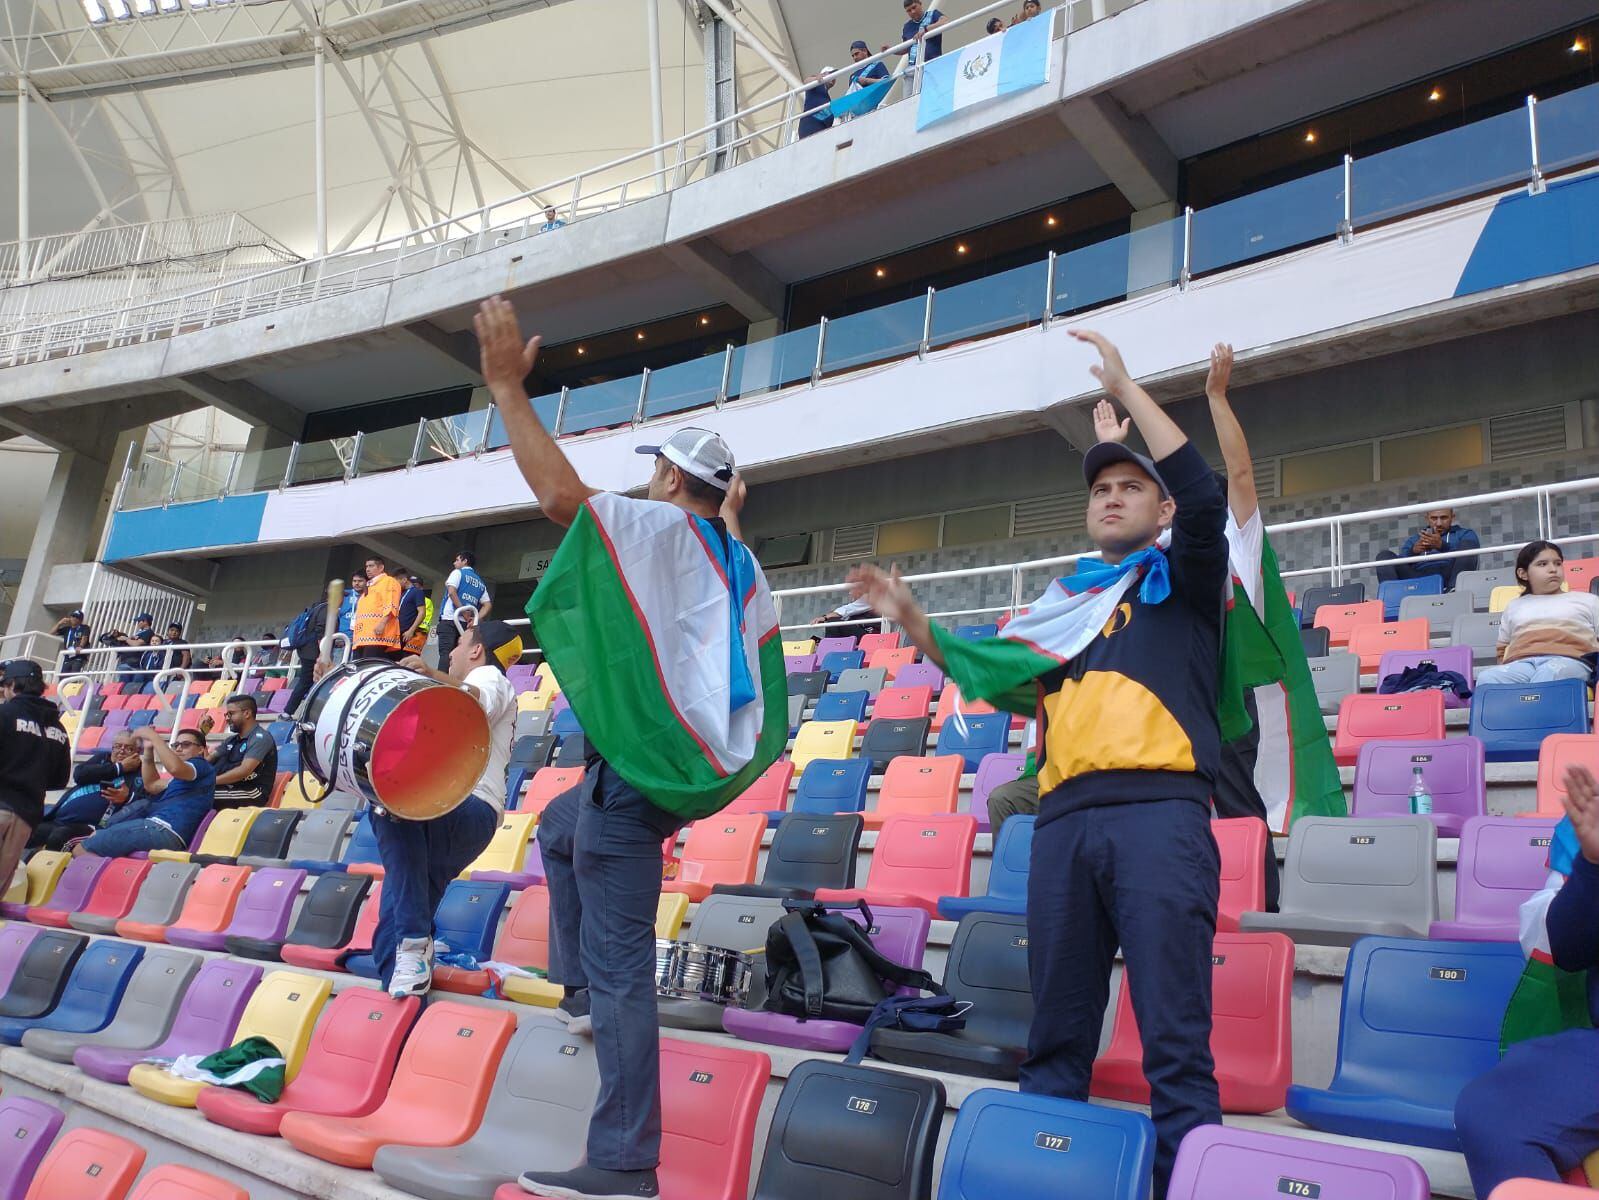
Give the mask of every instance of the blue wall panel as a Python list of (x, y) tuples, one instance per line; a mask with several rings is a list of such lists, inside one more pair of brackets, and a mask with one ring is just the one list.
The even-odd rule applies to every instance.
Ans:
[(1523, 193), (1501, 199), (1492, 211), (1457, 285), (1454, 295), (1462, 296), (1510, 284), (1553, 275), (1599, 263), (1599, 177), (1585, 176), (1552, 184), (1544, 194), (1534, 196)]
[(256, 493), (119, 513), (114, 520), (106, 551), (107, 562), (146, 555), (206, 547), (256, 543), (258, 539), (269, 492)]

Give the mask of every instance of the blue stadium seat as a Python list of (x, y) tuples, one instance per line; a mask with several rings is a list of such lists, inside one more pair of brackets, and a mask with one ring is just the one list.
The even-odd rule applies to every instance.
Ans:
[(296, 732), (296, 723), (291, 721), (273, 721), (267, 727), (277, 745), (280, 749), (290, 741)]
[(836, 683), (843, 671), (863, 668), (864, 664), (864, 653), (858, 650), (853, 651), (835, 651), (824, 656), (819, 663), (819, 669), (827, 673), (829, 683)]
[(1589, 730), (1588, 686), (1583, 680), (1568, 679), (1536, 684), (1483, 684), (1473, 693), (1470, 714), (1470, 734), (1482, 740), (1487, 761), (1537, 761), (1543, 739), (1550, 734), (1587, 734)]
[(156, 713), (150, 710), (146, 709), (133, 712), (128, 720), (128, 729), (134, 729), (153, 724)]
[(574, 710), (568, 707), (558, 712), (552, 720), (549, 732), (558, 738), (563, 738), (569, 735), (582, 733), (581, 724)]
[(957, 921), (969, 913), (983, 911), (1025, 915), (1031, 848), (1036, 817), (1032, 815), (1016, 815), (1006, 820), (994, 845), (986, 894), (967, 897), (942, 897), (938, 903), (939, 916)]
[(1011, 717), (1008, 713), (968, 714), (964, 716), (966, 728), (963, 734), (959, 720), (947, 720), (939, 733), (934, 753), (938, 755), (962, 755), (965, 760), (964, 773), (975, 773), (985, 754), (1002, 753), (1008, 749)]
[(492, 949), (499, 922), (510, 895), (510, 884), (455, 880), (450, 883), (435, 913), (435, 937), (446, 942), (451, 950), (468, 953), (481, 962), (492, 959)]
[[(298, 772), (301, 767), (301, 760), (298, 741), (291, 740), (278, 748), (277, 769), (280, 772)], [(274, 724), (282, 724), (282, 721)]]
[(313, 873), (321, 873), (338, 870), (357, 864), (376, 864), (380, 861), (375, 833), (371, 824), (372, 818), (369, 812), (361, 815), (354, 825), (352, 834), (341, 859), (336, 861), (296, 860), (289, 864), (291, 868), (303, 869)]
[(1008, 1090), (986, 1088), (975, 1091), (961, 1104), (945, 1153), (937, 1200), (1077, 1200), (1143, 1200), (1150, 1192), (1155, 1140), (1153, 1126), (1145, 1114), (1042, 1095), (1024, 1095)]
[(1457, 1151), (1461, 1149), (1454, 1125), (1454, 1107), (1461, 1087), (1499, 1061), (1500, 1028), (1506, 1005), (1523, 972), (1525, 959), (1516, 943), (1458, 942), (1366, 937), (1352, 947), (1345, 972), (1335, 1076), (1327, 1090), (1290, 1085), (1285, 1107), (1292, 1118), (1323, 1132)]
[(1384, 604), (1384, 620), (1390, 622), (1398, 620), (1401, 604), (1407, 596), (1441, 595), (1444, 591), (1442, 577), (1437, 575), (1425, 575), (1416, 578), (1386, 581), (1379, 584), (1378, 599)]
[(0, 1019), (0, 1042), (13, 1046), (20, 1045), (23, 1034), (32, 1029), (46, 1029), (66, 1033), (92, 1033), (104, 1028), (114, 1016), (133, 972), (143, 955), (143, 949), (120, 939), (107, 938), (94, 941), (80, 955), (55, 1005), (46, 1014)]
[(808, 764), (803, 770), (790, 810), (767, 814), (769, 822), (778, 821), (791, 813), (831, 814), (836, 813), (860, 813), (865, 809), (872, 764), (870, 759), (857, 758), (845, 760), (817, 759)]
[(818, 721), (851, 720), (862, 722), (865, 718), (866, 708), (871, 696), (865, 691), (826, 692), (816, 703), (811, 719)]

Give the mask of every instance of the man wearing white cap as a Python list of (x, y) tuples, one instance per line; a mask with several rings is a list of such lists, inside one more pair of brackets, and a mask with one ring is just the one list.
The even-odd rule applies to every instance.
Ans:
[(787, 739), (786, 685), (775, 608), (759, 565), (740, 539), (739, 516), (745, 493), (724, 440), (706, 429), (681, 428), (659, 444), (637, 447), (655, 461), (644, 501), (589, 488), (532, 411), (523, 383), (535, 364), (541, 339), (523, 342), (511, 304), (497, 297), (483, 303), (476, 318), (484, 379), (499, 407), (513, 454), (546, 517), (569, 529), (528, 607), (535, 637), (582, 727), (588, 752), (582, 784), (551, 802), (542, 815), (537, 834), (550, 892), (550, 978), (566, 989), (556, 1013), (573, 1033), (593, 1035), (601, 1083), (582, 1161), (541, 1162), (520, 1177), (525, 1190), (575, 1200), (628, 1200), (656, 1197), (661, 1130), (654, 924), (661, 888), (662, 845), (686, 823), (723, 809), (779, 756)]

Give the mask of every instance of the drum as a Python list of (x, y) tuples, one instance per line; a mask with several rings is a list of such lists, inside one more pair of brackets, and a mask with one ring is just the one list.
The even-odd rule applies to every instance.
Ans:
[(656, 991), (659, 996), (746, 1007), (756, 975), (764, 970), (760, 954), (745, 953), (716, 946), (656, 939)]
[(309, 692), (298, 719), (301, 761), (323, 785), (365, 798), (372, 806), (400, 819), (429, 820), (448, 813), (466, 799), (488, 763), (490, 727), (482, 707), (471, 694), (388, 662), (367, 659), (348, 662), (330, 670)]

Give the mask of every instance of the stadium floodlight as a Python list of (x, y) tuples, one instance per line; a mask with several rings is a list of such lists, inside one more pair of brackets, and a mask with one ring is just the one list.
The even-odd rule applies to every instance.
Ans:
[(144, 17), (174, 15), (186, 11), (205, 12), (233, 6), (239, 0), (81, 0), (84, 11), (91, 24), (102, 24)]

